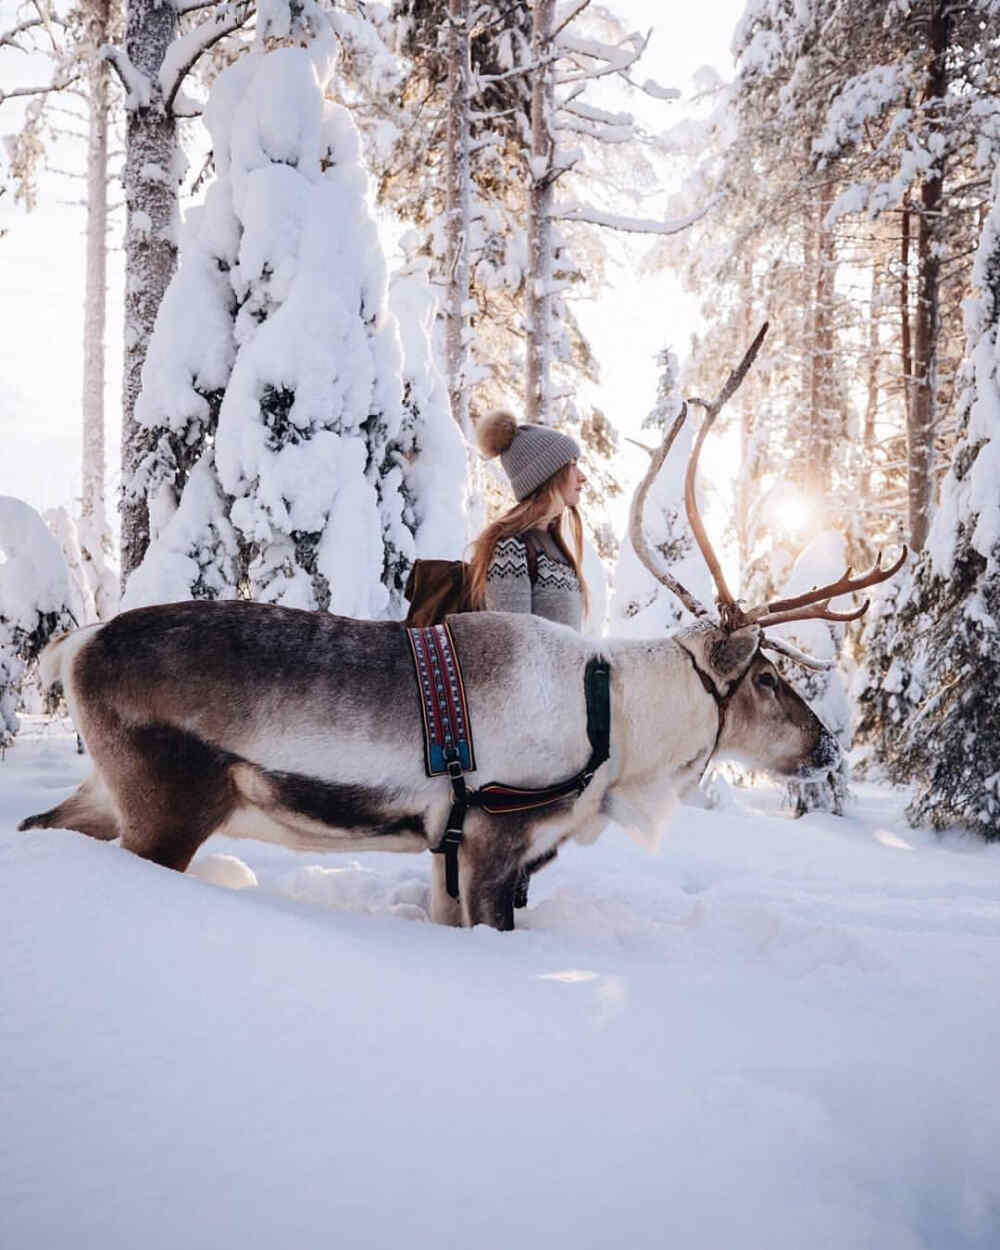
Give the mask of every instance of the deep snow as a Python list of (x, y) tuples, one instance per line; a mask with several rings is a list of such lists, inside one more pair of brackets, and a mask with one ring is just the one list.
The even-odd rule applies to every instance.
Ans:
[(739, 793), (725, 811), (679, 809), (653, 857), (612, 829), (592, 848), (569, 847), (533, 884), (531, 904), (515, 934), (441, 929), (425, 921), (429, 857), (298, 854), (254, 843), (211, 839), (195, 870), (238, 891), (160, 869), (110, 845), (65, 832), (13, 833), (18, 818), (54, 804), (87, 768), (64, 728), (31, 719), (0, 767), (0, 1245), (5, 1250), (273, 1247), (675, 1247), (679, 1250), (943, 1249), (1000, 1246), (1000, 1005), (1000, 847), (913, 833), (900, 819), (906, 794), (860, 785), (848, 819), (815, 813), (796, 823), (776, 813), (774, 791)]

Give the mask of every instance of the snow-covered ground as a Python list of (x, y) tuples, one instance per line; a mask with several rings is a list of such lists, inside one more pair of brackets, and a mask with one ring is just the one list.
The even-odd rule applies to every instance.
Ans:
[(86, 770), (66, 731), (30, 720), (0, 768), (0, 1245), (5, 1250), (227, 1250), (231, 1247), (445, 1248), (616, 1247), (688, 1250), (945, 1250), (1000, 1246), (1000, 847), (910, 832), (900, 816), (905, 795), (860, 785), (848, 819), (815, 814), (795, 823), (775, 812), (775, 794), (752, 792), (724, 811), (679, 810), (652, 858), (611, 829), (594, 848), (569, 848), (535, 883), (515, 934), (441, 929), (426, 922), (428, 857), (297, 855), (274, 847), (212, 839), (184, 877), (73, 833), (14, 833), (18, 818), (53, 804)]

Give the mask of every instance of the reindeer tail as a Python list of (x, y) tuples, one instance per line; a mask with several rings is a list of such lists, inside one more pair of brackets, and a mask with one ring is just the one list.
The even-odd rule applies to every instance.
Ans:
[(46, 645), (39, 657), (39, 674), (43, 688), (47, 690), (57, 682), (63, 684), (68, 662), (75, 656), (81, 647), (103, 623), (98, 623), (57, 636)]

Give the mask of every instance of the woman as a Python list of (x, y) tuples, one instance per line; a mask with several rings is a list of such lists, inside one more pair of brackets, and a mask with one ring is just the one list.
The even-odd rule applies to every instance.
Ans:
[[(470, 567), (470, 586), (474, 602), (492, 610), (532, 613), (579, 630), (587, 610), (587, 588), (582, 573), (583, 527), (577, 507), (585, 476), (578, 466), (579, 447), (573, 439), (549, 427), (530, 424), (518, 425), (511, 414), (500, 411), (481, 419), (476, 433), (480, 449), (487, 458), (499, 456), (518, 503), (485, 528), (474, 544)], [(514, 907), (526, 907), (530, 875), (556, 858), (554, 849), (521, 868), (514, 894)], [(572, 548), (563, 540), (562, 525), (567, 517), (572, 535)]]
[[(582, 573), (583, 528), (577, 506), (585, 477), (578, 465), (579, 447), (573, 439), (545, 425), (517, 424), (512, 414), (500, 411), (481, 419), (476, 434), (482, 454), (489, 459), (499, 456), (518, 502), (485, 528), (474, 543), (470, 567), (470, 587), (474, 601), (491, 610), (532, 613), (580, 630), (587, 607), (587, 589)], [(572, 548), (567, 544), (562, 531), (566, 519), (572, 536)]]

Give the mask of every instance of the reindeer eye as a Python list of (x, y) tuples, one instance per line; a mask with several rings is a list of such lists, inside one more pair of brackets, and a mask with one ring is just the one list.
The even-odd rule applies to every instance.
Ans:
[(770, 671), (766, 670), (756, 676), (756, 684), (763, 689), (776, 690), (778, 685), (776, 675)]

